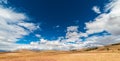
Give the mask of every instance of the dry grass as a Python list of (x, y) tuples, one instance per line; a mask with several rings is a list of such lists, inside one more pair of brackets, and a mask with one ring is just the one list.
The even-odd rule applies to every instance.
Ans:
[(65, 51), (50, 51), (36, 52), (24, 50), (19, 51), (12, 53), (0, 53), (0, 61), (120, 61), (120, 44), (114, 44), (116, 45), (111, 45), (103, 47), (95, 48), (93, 48), (81, 50)]
[(26, 54), (20, 53), (21, 54), (15, 53), (9, 53), (6, 55), (7, 54), (3, 55), (0, 55), (0, 61), (120, 61), (120, 53), (95, 53), (91, 52), (93, 53), (89, 52), (85, 52), (87, 53), (71, 53), (57, 54), (53, 54), (53, 55), (50, 53), (40, 53), (42, 54), (38, 53), (32, 53), (28, 54), (30, 53)]

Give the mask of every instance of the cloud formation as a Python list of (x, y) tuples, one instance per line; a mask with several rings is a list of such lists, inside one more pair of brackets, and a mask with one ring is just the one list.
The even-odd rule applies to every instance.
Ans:
[[(110, 1), (112, 2), (108, 4), (105, 6), (105, 13), (103, 13), (94, 19), (94, 21), (86, 23), (86, 27), (87, 31), (86, 32), (88, 35), (96, 33), (99, 33), (105, 31), (109, 33), (110, 34), (112, 35), (107, 36), (109, 35), (100, 36), (96, 36), (90, 37), (86, 40), (88, 41), (92, 40), (90, 41), (94, 41), (96, 42), (92, 45), (96, 44), (107, 45), (109, 44), (120, 43), (120, 37), (119, 39), (120, 33), (120, 20), (119, 22), (120, 18), (120, 13), (119, 9), (120, 11), (119, 5), (120, 7), (120, 0), (112, 0), (114, 1)], [(109, 11), (108, 13), (106, 12)]]
[[(2, 48), (0, 48), (0, 50), (3, 50), (7, 48), (8, 46), (9, 48), (9, 44), (14, 45), (13, 43), (14, 43), (19, 39), (25, 36), (25, 35), (29, 35), (29, 33), (37, 29), (36, 25), (35, 24), (26, 22), (26, 20), (28, 20), (27, 14), (26, 16), (24, 13), (20, 13), (15, 11), (11, 8), (4, 7), (4, 5), (2, 4), (0, 6), (0, 46), (2, 46), (4, 47)], [(7, 0), (1, 0), (0, 3), (3, 3), (7, 4)], [(6, 47), (3, 46), (4, 44)]]
[(101, 12), (99, 8), (100, 7), (94, 6), (92, 9), (95, 13), (100, 14)]
[[(37, 28), (35, 24), (26, 22), (25, 19), (27, 19), (27, 16), (23, 13), (19, 13), (14, 11), (14, 10), (7, 8), (1, 6), (0, 9), (0, 28), (0, 49), (5, 50), (10, 50), (11, 48), (15, 48), (12, 50), (19, 49), (28, 49), (45, 50), (67, 50), (78, 49), (92, 47), (102, 46), (110, 44), (119, 43), (120, 43), (120, 7), (120, 0), (112, 0), (111, 2), (106, 5), (103, 13), (102, 14), (97, 6), (92, 7), (94, 8), (93, 9), (96, 13), (101, 14), (98, 16), (92, 21), (85, 23), (86, 27), (85, 25), (86, 32), (84, 33), (78, 30), (79, 26), (71, 26), (67, 27), (66, 31), (67, 31), (65, 36), (60, 37), (59, 36), (57, 40), (48, 40), (41, 37), (43, 36), (36, 34), (36, 37), (40, 37), (41, 36), (40, 40), (36, 42), (33, 42), (33, 41), (29, 44), (20, 45), (15, 43), (14, 42), (18, 41), (16, 40), (25, 36), (25, 35), (29, 35), (29, 33), (33, 31)], [(97, 35), (93, 35), (97, 33), (99, 33), (98, 34), (103, 32), (105, 31), (109, 34)], [(82, 37), (86, 39), (83, 41)], [(91, 35), (93, 36), (88, 36)]]
[[(120, 0), (114, 0), (112, 1), (108, 4), (106, 5), (104, 11), (105, 9), (104, 13), (102, 13), (100, 11), (98, 7), (96, 6), (93, 7), (93, 10), (97, 13), (99, 14), (100, 12), (101, 14), (98, 16), (92, 21), (85, 23), (86, 25), (85, 30), (86, 28), (86, 32), (84, 33), (79, 31), (78, 28), (80, 27), (76, 26), (72, 26), (68, 27), (67, 28), (66, 36), (61, 39), (52, 41), (46, 40), (43, 39), (39, 41), (38, 45), (44, 44), (45, 45), (49, 47), (50, 45), (51, 47), (51, 49), (55, 49), (62, 50), (67, 49), (65, 50), (78, 49), (92, 47), (102, 46), (110, 44), (119, 43), (120, 43), (120, 20), (119, 22), (120, 18), (120, 8), (118, 7), (120, 7), (119, 3), (120, 5)], [(98, 33), (98, 34), (103, 32), (105, 31), (109, 34), (98, 35), (94, 35), (89, 37), (89, 35), (95, 34)], [(85, 41), (83, 43), (83, 39), (80, 37), (85, 37)], [(56, 47), (57, 45), (57, 49)]]

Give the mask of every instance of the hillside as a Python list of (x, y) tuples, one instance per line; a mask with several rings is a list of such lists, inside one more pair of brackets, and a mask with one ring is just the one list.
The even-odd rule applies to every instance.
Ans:
[[(24, 50), (20, 50), (13, 52), (7, 52), (3, 53), (5, 52), (0, 53), (0, 61), (120, 61), (120, 52), (119, 54), (120, 50), (120, 43), (116, 44), (114, 44), (102, 47), (91, 48), (79, 50), (63, 51), (38, 51), (26, 50), (22, 49)], [(108, 58), (110, 59), (107, 59)]]
[(120, 43), (116, 43), (118, 44), (113, 44), (105, 46), (100, 47), (90, 48), (81, 50), (79, 51), (86, 52), (120, 52)]

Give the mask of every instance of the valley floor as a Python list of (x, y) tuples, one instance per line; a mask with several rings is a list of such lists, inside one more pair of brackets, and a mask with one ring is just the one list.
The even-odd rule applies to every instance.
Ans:
[(4, 53), (0, 54), (0, 61), (120, 61), (120, 53), (111, 53), (113, 52), (107, 53), (108, 52), (104, 53), (101, 53), (103, 52), (99, 53), (88, 52), (82, 53), (81, 52), (79, 53), (80, 52), (74, 53), (54, 53), (56, 52), (52, 53), (53, 52), (49, 53), (45, 52), (41, 53), (37, 52), (39, 53), (25, 52), (27, 53), (23, 52), (25, 53)]

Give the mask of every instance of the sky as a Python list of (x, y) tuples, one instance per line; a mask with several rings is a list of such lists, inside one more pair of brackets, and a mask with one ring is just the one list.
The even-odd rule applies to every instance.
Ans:
[(120, 7), (119, 9), (120, 4), (120, 0), (28, 0), (22, 0), (16, 1), (18, 0), (0, 0), (0, 51), (12, 51), (20, 49), (40, 50), (69, 50), (87, 48), (103, 46), (116, 43), (120, 43)]

